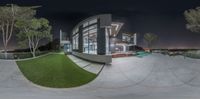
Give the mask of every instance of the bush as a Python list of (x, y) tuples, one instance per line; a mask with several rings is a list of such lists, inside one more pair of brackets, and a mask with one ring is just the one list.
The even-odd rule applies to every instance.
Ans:
[[(32, 58), (33, 57), (31, 53), (29, 52), (16, 52), (14, 53), (7, 53), (7, 58), (5, 58), (5, 54), (4, 53), (0, 53), (0, 59), (21, 59)], [(48, 53), (50, 51), (41, 51), (43, 52), (38, 51), (37, 53), (36, 51), (36, 56), (38, 56), (43, 55)]]
[(196, 59), (200, 59), (200, 51), (189, 51), (183, 54), (185, 57), (195, 58)]

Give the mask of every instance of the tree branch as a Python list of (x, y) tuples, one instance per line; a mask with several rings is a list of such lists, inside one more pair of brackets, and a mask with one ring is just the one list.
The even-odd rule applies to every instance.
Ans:
[(2, 27), (1, 27), (3, 39), (3, 43), (5, 47), (6, 44), (5, 35), (4, 25), (6, 24), (2, 23)]
[(11, 23), (10, 31), (9, 35), (8, 40), (9, 41), (13, 33), (14, 23), (14, 18)]
[(36, 38), (36, 42), (35, 51), (37, 48), (40, 40), (37, 36)]
[(8, 41), (9, 29), (9, 21), (7, 19), (6, 23), (7, 21), (6, 26), (6, 38), (5, 36), (6, 43), (6, 45)]
[(30, 36), (28, 36), (29, 46), (31, 54), (32, 53), (33, 53), (32, 49)]

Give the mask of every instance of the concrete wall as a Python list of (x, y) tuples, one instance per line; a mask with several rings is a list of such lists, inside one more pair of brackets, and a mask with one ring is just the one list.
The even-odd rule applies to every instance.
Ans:
[(99, 55), (89, 54), (74, 52), (71, 53), (76, 56), (84, 59), (87, 60), (95, 62), (102, 63), (110, 64), (112, 61), (112, 56), (110, 55)]
[(98, 19), (98, 24), (97, 37), (97, 54), (100, 55), (105, 55), (106, 53), (106, 39), (105, 28), (100, 28), (100, 19)]
[(82, 53), (83, 51), (83, 35), (82, 28), (83, 30), (82, 26), (83, 28), (82, 24), (79, 28), (79, 39), (78, 44), (79, 42), (78, 47), (78, 52)]
[(93, 16), (86, 19), (78, 23), (73, 29), (74, 31), (77, 27), (78, 28), (84, 23), (90, 20), (95, 19), (95, 18), (100, 19), (100, 27), (102, 27), (111, 26), (112, 20), (112, 15), (110, 14), (101, 14), (99, 15)]

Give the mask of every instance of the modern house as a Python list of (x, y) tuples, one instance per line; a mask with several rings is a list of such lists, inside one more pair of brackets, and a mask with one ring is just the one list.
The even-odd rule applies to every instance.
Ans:
[(112, 61), (112, 53), (120, 52), (127, 52), (130, 46), (132, 45), (136, 45), (136, 34), (130, 35), (132, 34), (128, 34), (122, 33), (119, 39), (117, 36), (119, 35), (120, 30), (124, 24), (125, 23), (117, 22), (112, 22), (112, 18), (111, 14), (100, 14), (102, 15), (97, 15), (86, 19), (77, 24), (73, 29), (72, 34), (72, 54), (76, 56), (87, 60), (103, 63), (111, 63)]
[(111, 43), (110, 48), (110, 50), (112, 54), (115, 53), (115, 54), (118, 53), (124, 53), (132, 51), (134, 51), (133, 47), (134, 49), (134, 46), (138, 45), (137, 44), (137, 38), (136, 40), (137, 34), (135, 33), (130, 33), (132, 34), (128, 33), (123, 33), (119, 34), (116, 35), (120, 35), (118, 37), (114, 36), (110, 38), (110, 45)]

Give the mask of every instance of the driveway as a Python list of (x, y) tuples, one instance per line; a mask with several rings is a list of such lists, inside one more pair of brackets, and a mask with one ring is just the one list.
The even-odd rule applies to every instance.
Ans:
[(117, 58), (113, 59), (113, 64), (104, 66), (103, 70), (95, 80), (88, 84), (80, 87), (75, 88), (63, 89), (56, 89), (40, 87), (31, 83), (27, 80), (24, 77), (19, 70), (15, 62), (13, 61), (6, 61), (0, 60), (0, 98), (5, 99), (46, 99), (44, 98), (53, 99), (134, 99), (195, 99), (200, 99), (200, 60), (185, 58), (181, 56), (172, 57), (166, 56), (159, 54), (153, 54), (142, 58), (136, 57)]

